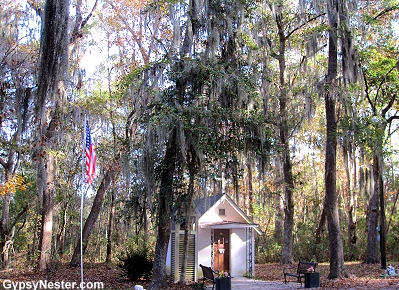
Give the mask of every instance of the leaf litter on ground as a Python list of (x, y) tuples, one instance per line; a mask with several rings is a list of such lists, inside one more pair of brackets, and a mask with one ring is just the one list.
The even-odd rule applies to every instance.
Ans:
[[(346, 262), (345, 266), (350, 278), (338, 279), (327, 279), (329, 272), (329, 263), (322, 263), (317, 266), (316, 271), (320, 273), (320, 286), (324, 289), (343, 289), (347, 290), (380, 289), (399, 289), (399, 276), (390, 276), (384, 277), (380, 275), (384, 273), (384, 271), (379, 264), (364, 264), (360, 262)], [(81, 280), (81, 272), (79, 267), (68, 267), (68, 265), (60, 263), (52, 267), (51, 271), (41, 272), (30, 269), (22, 269), (4, 270), (0, 271), (0, 289), (4, 289), (3, 283), (5, 280), (25, 282), (49, 281), (54, 282), (74, 282), (79, 283)], [(150, 281), (141, 280), (137, 281), (131, 281), (126, 277), (123, 276), (119, 268), (108, 264), (102, 263), (85, 265), (83, 270), (84, 276), (84, 281), (93, 283), (96, 282), (102, 282), (105, 290), (133, 289), (135, 285), (142, 285), (145, 289), (149, 287)], [(255, 269), (256, 279), (267, 281), (284, 282), (283, 270), (286, 265), (275, 263), (269, 264), (256, 264)], [(195, 283), (191, 282), (184, 284), (170, 282), (169, 286), (171, 290), (192, 290)], [(399, 269), (399, 263), (391, 263), (394, 268)], [(289, 283), (296, 283), (294, 278), (289, 280)], [(291, 264), (290, 267), (294, 267), (293, 271), (295, 272), (295, 264)]]

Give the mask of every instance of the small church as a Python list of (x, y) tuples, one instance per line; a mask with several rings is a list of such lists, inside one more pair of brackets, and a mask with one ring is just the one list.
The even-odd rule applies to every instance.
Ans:
[[(197, 281), (202, 275), (199, 265), (211, 266), (214, 270), (227, 271), (234, 277), (240, 276), (253, 277), (255, 264), (255, 234), (262, 234), (258, 225), (252, 222), (251, 220), (227, 194), (221, 194), (200, 199), (194, 201), (190, 222), (189, 250), (187, 260), (186, 281)], [(180, 276), (181, 263), (184, 234), (184, 226), (180, 224), (171, 224), (171, 236), (169, 244), (167, 259), (167, 274), (170, 275), (172, 281), (178, 281)]]

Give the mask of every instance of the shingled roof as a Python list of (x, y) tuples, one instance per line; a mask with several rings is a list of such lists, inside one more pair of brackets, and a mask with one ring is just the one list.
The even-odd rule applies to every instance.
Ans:
[(224, 194), (218, 194), (216, 195), (207, 197), (206, 199), (204, 198), (199, 199), (195, 200), (194, 201), (201, 215), (202, 215), (220, 199), (223, 195)]

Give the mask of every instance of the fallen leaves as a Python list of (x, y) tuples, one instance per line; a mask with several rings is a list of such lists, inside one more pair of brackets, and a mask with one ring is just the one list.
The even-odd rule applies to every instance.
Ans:
[[(315, 270), (320, 273), (320, 284), (323, 289), (343, 289), (347, 290), (356, 289), (399, 289), (399, 276), (389, 277), (380, 277), (383, 272), (379, 265), (371, 265), (358, 262), (354, 263), (349, 262), (345, 264), (346, 269), (350, 278), (329, 280), (331, 279), (327, 279), (329, 272), (329, 264), (325, 263), (319, 264)], [(41, 272), (29, 270), (0, 271), (0, 284), (5, 280), (20, 281), (42, 281), (46, 280), (52, 282), (73, 282), (80, 283), (81, 279), (80, 268), (72, 268), (65, 264), (58, 264), (47, 272)], [(92, 265), (86, 265), (84, 269), (84, 281), (92, 283), (99, 282), (103, 283), (105, 289), (111, 290), (115, 289), (132, 289), (136, 285), (141, 285), (147, 289), (151, 281), (131, 281), (127, 278), (122, 276), (120, 270), (107, 264), (96, 264)], [(255, 266), (256, 274), (256, 278), (267, 281), (284, 281), (283, 270), (286, 265), (276, 264), (259, 264)], [(185, 285), (177, 283), (169, 283), (170, 289), (175, 290), (193, 290), (192, 284)], [(295, 280), (290, 280), (290, 283), (296, 283)], [(393, 266), (398, 269), (398, 264)]]
[[(364, 264), (360, 262), (347, 262), (344, 266), (350, 278), (338, 279), (327, 279), (329, 272), (329, 263), (319, 263), (315, 271), (320, 272), (320, 286), (324, 289), (399, 289), (399, 276), (387, 277), (385, 278), (380, 276), (383, 272), (379, 264)], [(283, 270), (286, 265), (276, 264), (261, 264), (255, 266), (256, 274), (257, 279), (268, 281), (284, 281)], [(397, 269), (399, 265), (392, 265)], [(291, 281), (296, 281), (293, 277)], [(294, 272), (295, 270), (295, 264), (294, 266)]]

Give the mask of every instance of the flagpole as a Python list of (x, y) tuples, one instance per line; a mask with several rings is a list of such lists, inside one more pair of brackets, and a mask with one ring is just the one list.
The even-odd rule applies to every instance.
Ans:
[[(86, 114), (84, 114), (84, 127), (82, 155), (82, 178), (81, 199), (80, 222), (80, 259), (81, 281), (82, 286), (84, 281), (83, 270), (83, 260), (84, 262), (83, 253), (83, 214), (84, 200), (85, 194), (92, 186), (92, 182), (96, 175), (96, 156), (93, 142), (92, 141), (91, 134), (87, 119)], [(86, 192), (83, 188), (85, 183), (87, 183)]]
[(83, 189), (85, 182), (85, 168), (86, 158), (85, 154), (86, 140), (86, 114), (84, 114), (84, 124), (83, 128), (84, 128), (83, 134), (82, 151), (82, 180), (81, 195), (80, 216), (80, 265), (81, 283), (85, 282), (84, 281), (83, 264), (83, 217), (84, 197), (84, 187)]

